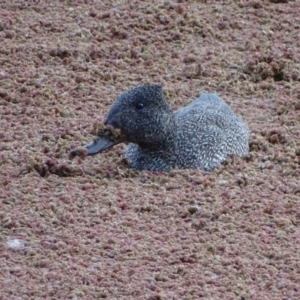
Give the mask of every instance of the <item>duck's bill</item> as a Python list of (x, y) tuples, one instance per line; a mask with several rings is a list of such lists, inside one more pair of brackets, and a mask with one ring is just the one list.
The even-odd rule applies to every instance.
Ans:
[(84, 146), (80, 149), (75, 149), (71, 151), (71, 155), (73, 156), (77, 156), (79, 155), (84, 151), (86, 156), (87, 155), (90, 156), (95, 155), (104, 151), (122, 142), (123, 141), (119, 141), (113, 140), (105, 136), (100, 136), (102, 137), (99, 137), (92, 142)]

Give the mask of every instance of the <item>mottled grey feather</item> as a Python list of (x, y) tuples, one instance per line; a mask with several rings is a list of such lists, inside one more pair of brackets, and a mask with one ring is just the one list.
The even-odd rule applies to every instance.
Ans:
[(128, 137), (129, 144), (125, 155), (134, 170), (168, 171), (176, 167), (183, 169), (189, 168), (193, 169), (198, 168), (206, 171), (210, 171), (219, 166), (229, 155), (234, 154), (241, 157), (247, 155), (249, 150), (248, 140), (249, 132), (247, 125), (235, 115), (231, 108), (220, 98), (216, 94), (205, 93), (187, 106), (175, 111), (171, 110), (164, 97), (161, 86), (157, 85), (150, 85), (136, 88), (122, 94), (114, 104), (108, 115), (106, 123), (109, 124), (109, 120), (118, 115), (121, 129)]

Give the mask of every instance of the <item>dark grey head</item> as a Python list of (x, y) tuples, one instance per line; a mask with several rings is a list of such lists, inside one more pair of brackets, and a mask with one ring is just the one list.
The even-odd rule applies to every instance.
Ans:
[[(94, 155), (112, 147), (117, 144), (126, 140), (128, 142), (138, 144), (143, 147), (150, 148), (161, 147), (165, 141), (174, 135), (176, 126), (174, 114), (165, 99), (161, 85), (147, 85), (132, 89), (122, 94), (115, 102), (108, 113), (105, 124), (121, 130), (122, 136), (122, 140), (113, 140), (105, 136), (101, 136), (92, 142), (84, 146), (87, 151), (87, 155)], [(70, 152), (73, 155), (79, 155), (76, 149)]]
[(154, 145), (163, 142), (174, 129), (175, 124), (173, 112), (165, 99), (161, 85), (145, 85), (130, 90), (122, 94), (115, 102), (111, 108), (106, 118), (105, 125), (111, 125), (112, 127), (120, 129), (122, 133), (126, 136), (128, 142), (144, 145)]

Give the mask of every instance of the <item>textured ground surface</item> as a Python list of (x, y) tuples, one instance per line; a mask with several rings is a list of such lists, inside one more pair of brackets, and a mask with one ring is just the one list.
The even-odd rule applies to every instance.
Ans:
[[(300, 299), (300, 191), (299, 182), (300, 158), (300, 1), (88, 1), (15, 1), (3, 0), (0, 5), (0, 193), (1, 200), (0, 219), (0, 299), (202, 299), (277, 300)], [(233, 158), (213, 173), (187, 170), (167, 174), (135, 173), (127, 169), (122, 160), (123, 146), (118, 146), (111, 151), (90, 159), (69, 161), (67, 155), (69, 150), (92, 139), (91, 131), (95, 121), (101, 122), (115, 97), (127, 89), (146, 82), (163, 83), (173, 108), (177, 108), (191, 101), (203, 91), (218, 92), (249, 125), (252, 131), (250, 156), (242, 160)]]

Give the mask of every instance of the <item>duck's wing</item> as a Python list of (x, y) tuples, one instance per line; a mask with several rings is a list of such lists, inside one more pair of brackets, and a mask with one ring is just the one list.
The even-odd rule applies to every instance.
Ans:
[(215, 114), (234, 115), (234, 113), (227, 103), (226, 105), (224, 100), (219, 97), (215, 94), (209, 93), (203, 93), (203, 94), (188, 105), (175, 111), (175, 114), (178, 115), (201, 113), (209, 112), (210, 114), (215, 112)]
[[(186, 139), (193, 144), (201, 145), (200, 149), (206, 153), (212, 153), (212, 162), (222, 161), (222, 154), (224, 158), (229, 154), (235, 154), (242, 156), (248, 153), (248, 144), (249, 132), (247, 124), (242, 121), (221, 98), (214, 94), (204, 93), (202, 95), (189, 105), (176, 111), (175, 114), (178, 126), (178, 139)], [(211, 149), (204, 151), (204, 148)], [(200, 152), (199, 157), (203, 156)], [(202, 163), (202, 159), (198, 160)]]

